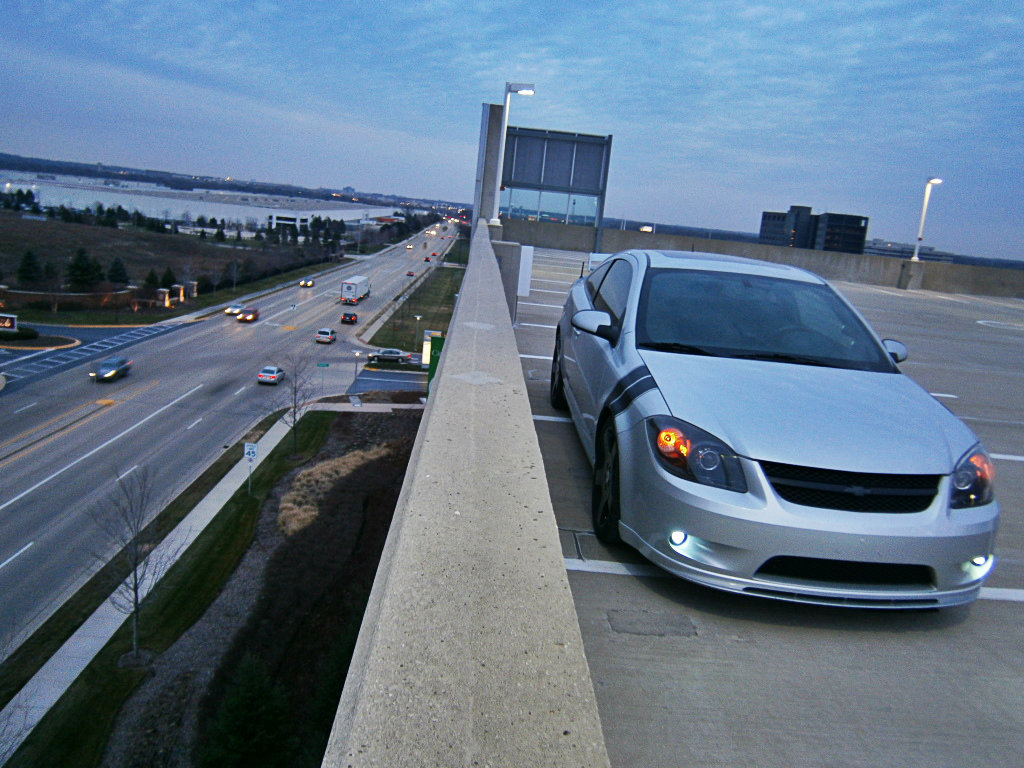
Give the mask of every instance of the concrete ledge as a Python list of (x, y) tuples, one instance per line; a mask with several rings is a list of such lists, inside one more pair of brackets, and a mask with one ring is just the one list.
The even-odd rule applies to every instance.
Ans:
[(486, 228), (478, 226), (460, 296), (366, 612), (323, 765), (393, 768), (404, 766), (608, 766), (595, 698), (568, 582), (502, 284)]

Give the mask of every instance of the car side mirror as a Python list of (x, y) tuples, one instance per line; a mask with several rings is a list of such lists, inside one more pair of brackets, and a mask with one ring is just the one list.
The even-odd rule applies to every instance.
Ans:
[(900, 363), (906, 360), (908, 356), (908, 348), (902, 343), (892, 339), (883, 339), (882, 344), (895, 363)]
[(611, 316), (606, 312), (595, 310), (581, 310), (572, 317), (571, 323), (574, 328), (608, 340), (612, 344), (616, 343), (619, 336), (619, 330), (613, 323)]

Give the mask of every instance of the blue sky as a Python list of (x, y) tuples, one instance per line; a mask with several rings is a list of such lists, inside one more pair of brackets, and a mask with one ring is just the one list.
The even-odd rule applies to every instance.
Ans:
[(535, 82), (536, 96), (513, 96), (510, 123), (517, 126), (614, 135), (606, 214), (648, 221), (757, 232), (763, 210), (786, 210), (791, 204), (870, 217), (869, 236), (911, 243), (915, 238), (926, 179), (942, 176), (929, 201), (924, 244), (967, 254), (1024, 259), (1024, 45), (1024, 6), (1017, 0), (968, 3), (943, 0), (870, 0), (739, 2), (731, 0), (512, 2), (349, 2), (345, 0), (3, 0), (0, 152), (325, 187), (337, 187), (471, 202), (482, 102), (500, 102), (506, 80)]

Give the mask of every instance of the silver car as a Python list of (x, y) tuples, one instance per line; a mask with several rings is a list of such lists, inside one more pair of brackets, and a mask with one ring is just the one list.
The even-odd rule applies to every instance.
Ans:
[(596, 536), (607, 544), (623, 540), (660, 567), (691, 581), (732, 592), (817, 604), (885, 608), (943, 607), (974, 601), (992, 567), (999, 509), (993, 493), (993, 464), (975, 435), (955, 416), (897, 368), (907, 351), (898, 341), (880, 341), (857, 311), (822, 279), (801, 269), (735, 257), (701, 253), (630, 251), (614, 255), (573, 284), (557, 329), (549, 396), (554, 407), (567, 408), (593, 467), (592, 517)]

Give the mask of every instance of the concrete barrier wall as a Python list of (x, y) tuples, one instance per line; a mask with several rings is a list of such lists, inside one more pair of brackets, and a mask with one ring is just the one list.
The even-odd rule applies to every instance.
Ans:
[[(907, 275), (904, 266), (910, 262), (890, 257), (791, 248), (753, 243), (697, 238), (687, 236), (611, 229), (602, 229), (600, 251), (611, 253), (633, 248), (701, 251), (734, 255), (793, 265), (810, 270), (830, 280), (841, 280), (905, 288), (919, 288), (940, 292), (1024, 298), (1024, 269), (998, 268), (923, 261), (915, 264), (914, 275)], [(587, 227), (518, 220), (502, 220), (502, 239), (540, 247), (588, 252), (594, 249), (595, 229)]]
[(476, 228), (469, 263), (361, 629), (323, 765), (327, 767), (480, 766), (505, 767), (608, 766), (595, 697), (567, 578), (518, 353), (495, 257), (484, 225)]

